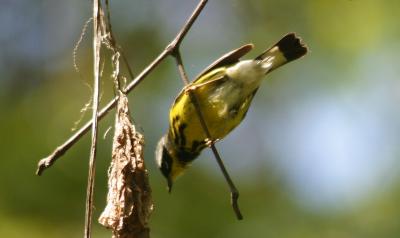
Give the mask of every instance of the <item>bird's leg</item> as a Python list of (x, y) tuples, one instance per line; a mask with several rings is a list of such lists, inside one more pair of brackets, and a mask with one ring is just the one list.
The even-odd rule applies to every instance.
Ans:
[(205, 145), (208, 147), (210, 147), (214, 144), (220, 140), (221, 139), (217, 139), (213, 140), (209, 138), (207, 138), (203, 141), (205, 141)]

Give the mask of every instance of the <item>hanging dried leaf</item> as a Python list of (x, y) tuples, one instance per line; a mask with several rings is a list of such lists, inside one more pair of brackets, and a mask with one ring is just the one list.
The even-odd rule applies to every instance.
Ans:
[(139, 238), (149, 238), (149, 233), (148, 220), (153, 208), (150, 186), (148, 180), (148, 174), (144, 163), (143, 156), (144, 138), (140, 133), (136, 132), (135, 128), (130, 119), (128, 107), (128, 99), (124, 94), (120, 92), (117, 109), (112, 152), (112, 159), (109, 171), (107, 205), (100, 217), (99, 222), (104, 226), (113, 230), (113, 238), (120, 238), (132, 237)]

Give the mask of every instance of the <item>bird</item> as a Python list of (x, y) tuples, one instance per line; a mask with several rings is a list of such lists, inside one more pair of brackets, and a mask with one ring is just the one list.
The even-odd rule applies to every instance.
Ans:
[[(307, 54), (308, 48), (295, 33), (288, 33), (275, 44), (253, 59), (243, 60), (239, 59), (253, 49), (253, 44), (247, 44), (229, 52), (218, 59), (204, 70), (189, 84), (183, 88), (172, 104), (169, 114), (169, 127), (167, 133), (161, 137), (156, 147), (155, 154), (157, 166), (167, 181), (168, 191), (171, 192), (172, 186), (177, 177), (181, 175), (206, 147), (215, 142), (222, 139), (242, 122), (261, 83), (267, 74), (283, 65)], [(209, 139), (203, 128), (193, 101), (192, 92), (197, 102), (197, 106), (209, 131)]]

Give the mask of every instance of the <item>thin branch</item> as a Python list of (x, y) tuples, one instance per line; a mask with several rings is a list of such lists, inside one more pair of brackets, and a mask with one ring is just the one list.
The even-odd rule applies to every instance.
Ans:
[(100, 10), (101, 6), (100, 4), (100, 0), (94, 0), (93, 4), (93, 64), (94, 76), (93, 97), (92, 132), (92, 140), (90, 152), (89, 167), (86, 201), (85, 226), (84, 237), (91, 238), (91, 232), (93, 212), (93, 196), (94, 192), (95, 170), (96, 153), (97, 143), (98, 121), (97, 115), (98, 113), (99, 97), (100, 65), (101, 32), (100, 23), (101, 19)]
[[(236, 215), (237, 219), (241, 220), (243, 217), (240, 211), (238, 204), (239, 193), (224, 165), (224, 164), (212, 138), (213, 138), (208, 128), (202, 112), (200, 106), (198, 99), (194, 91), (188, 89), (187, 92), (189, 96), (191, 101), (193, 104), (199, 119), (201, 126), (210, 142), (209, 146), (211, 149), (217, 162), (230, 189), (231, 195), (231, 203), (234, 211)], [(181, 77), (186, 87), (189, 83), (189, 80), (185, 71), (181, 56), (178, 48), (173, 55), (175, 59)]]
[[(182, 29), (171, 42), (142, 72), (133, 79), (123, 91), (128, 94), (131, 91), (149, 74), (169, 55), (173, 52), (183, 39), (198, 16), (208, 1), (209, 0), (201, 0), (185, 24)], [(93, 119), (83, 126), (74, 134), (62, 144), (57, 147), (51, 154), (38, 162), (38, 167), (36, 173), (37, 175), (41, 175), (45, 169), (51, 167), (54, 163), (59, 158), (63, 155), (84, 135), (89, 131), (92, 125)], [(109, 111), (115, 107), (119, 96), (115, 96), (99, 113), (98, 116), (98, 120), (101, 120)]]
[[(41, 175), (45, 169), (49, 168), (77, 142), (78, 142), (80, 138), (88, 132), (91, 128), (93, 120), (90, 120), (75, 133), (67, 140), (63, 144), (58, 146), (50, 155), (43, 159), (39, 161), (38, 166), (36, 173), (37, 175)], [(128, 85), (124, 90), (124, 91), (128, 93), (134, 89), (140, 82), (160, 64), (168, 55), (169, 51), (165, 50), (150, 64), (132, 81)], [(118, 101), (118, 96), (116, 96), (103, 108), (101, 110), (98, 114), (98, 120), (102, 120), (106, 114), (112, 109), (116, 106), (116, 102)]]
[(195, 9), (192, 14), (186, 22), (173, 41), (168, 45), (166, 50), (169, 50), (171, 54), (175, 50), (179, 49), (181, 43), (188, 32), (191, 28), (193, 24), (197, 18), (204, 8), (208, 1), (209, 0), (201, 0)]
[[(133, 79), (123, 91), (128, 94), (169, 55), (173, 56), (176, 60), (181, 77), (185, 84), (188, 85), (189, 81), (184, 69), (179, 51), (181, 43), (197, 18), (207, 4), (208, 0), (200, 0), (197, 6), (174, 39), (166, 47), (137, 77)], [(53, 165), (55, 161), (59, 158), (75, 144), (83, 135), (87, 133), (96, 120), (94, 118), (82, 127), (66, 141), (55, 149), (49, 156), (39, 161), (36, 173), (37, 175), (41, 175), (43, 171)], [(231, 202), (236, 215), (238, 219), (242, 219), (242, 217), (237, 202), (239, 194), (226, 169), (218, 152), (214, 144), (214, 141), (211, 140), (209, 145), (224, 176), (230, 188), (231, 194)], [(190, 97), (198, 115), (203, 129), (210, 140), (212, 138), (206, 124), (198, 103), (196, 96), (191, 92), (189, 92)], [(128, 69), (130, 76), (133, 77), (132, 71), (121, 48), (117, 47), (112, 33), (110, 23), (110, 17), (108, 14), (108, 31), (111, 35), (111, 39), (110, 43), (119, 51)], [(96, 119), (101, 120), (111, 109), (115, 107), (119, 96), (115, 96), (98, 114)]]

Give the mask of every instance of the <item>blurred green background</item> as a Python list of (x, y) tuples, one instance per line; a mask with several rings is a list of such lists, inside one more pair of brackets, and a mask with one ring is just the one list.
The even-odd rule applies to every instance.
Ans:
[[(283, 237), (288, 238), (311, 237), (400, 237), (400, 159), (400, 83), (399, 78), (400, 28), (398, 23), (400, 1), (351, 0), (323, 1), (259, 0), (211, 0), (183, 43), (182, 53), (188, 73), (192, 77), (225, 52), (249, 42), (257, 45), (249, 57), (255, 56), (288, 32), (297, 32), (312, 50), (307, 56), (269, 75), (258, 92), (246, 119), (233, 133), (217, 145), (241, 194), (239, 202), (245, 219), (237, 222), (230, 207), (228, 189), (210, 152), (206, 150), (188, 172), (177, 182), (171, 195), (166, 192), (166, 183), (154, 163), (154, 147), (161, 135), (166, 132), (169, 106), (182, 86), (173, 60), (168, 59), (130, 94), (131, 111), (138, 129), (146, 136), (145, 156), (150, 175), (155, 207), (151, 220), (151, 237)], [(40, 178), (34, 175), (37, 162), (70, 136), (74, 124), (81, 116), (80, 110), (91, 97), (91, 45), (91, 27), (77, 53), (79, 73), (74, 70), (72, 53), (83, 24), (91, 14), (91, 1), (27, 1), (3, 0), (0, 10), (0, 150), (2, 156), (0, 178), (0, 237), (82, 237), (84, 222), (84, 206), (89, 148), (89, 136), (85, 137)], [(136, 73), (140, 72), (166, 45), (174, 36), (198, 1), (158, 0), (135, 1), (111, 1), (112, 19), (114, 32)], [(106, 192), (106, 173), (110, 158), (112, 132), (99, 142), (95, 198), (95, 218), (99, 216), (105, 204)], [(102, 84), (102, 104), (106, 103), (113, 95), (109, 67), (107, 63)], [(94, 237), (110, 237), (111, 233), (94, 222)], [(101, 136), (113, 122), (113, 115), (100, 122)], [(86, 121), (90, 113), (86, 113), (80, 125)]]

